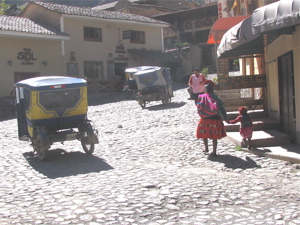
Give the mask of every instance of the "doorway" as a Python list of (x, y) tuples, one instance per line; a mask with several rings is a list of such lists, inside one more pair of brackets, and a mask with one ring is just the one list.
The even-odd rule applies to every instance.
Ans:
[(14, 83), (16, 83), (23, 80), (31, 78), (40, 76), (40, 73), (38, 72), (15, 72), (14, 75)]
[(280, 114), (280, 119), (281, 131), (286, 134), (288, 134), (291, 138), (292, 142), (296, 142), (296, 124), (295, 101), (295, 92), (294, 79), (293, 56), (293, 52), (289, 52), (283, 55), (278, 58), (278, 64), (279, 86), (279, 92)]
[(125, 80), (125, 70), (128, 66), (128, 64), (126, 63), (116, 63), (114, 64), (115, 72), (114, 70), (115, 74), (115, 75), (120, 76), (122, 80)]
[[(15, 72), (14, 75), (14, 83), (16, 83), (23, 80), (31, 78), (40, 76), (40, 73), (38, 72)], [(15, 90), (13, 87), (10, 92), (10, 96), (15, 96)]]

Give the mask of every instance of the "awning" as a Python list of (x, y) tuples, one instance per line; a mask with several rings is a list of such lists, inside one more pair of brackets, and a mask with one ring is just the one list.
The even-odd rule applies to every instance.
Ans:
[(251, 17), (248, 17), (241, 22), (230, 29), (224, 34), (218, 47), (217, 52), (218, 57), (235, 57), (243, 55), (247, 55), (258, 54), (264, 53), (263, 38), (263, 34), (253, 34), (251, 23)]
[(213, 25), (210, 31), (208, 39), (207, 44), (215, 44), (220, 43), (221, 40), (223, 35), (231, 28), (249, 16), (237, 16), (239, 17), (234, 17), (222, 18), (218, 19)]
[(300, 0), (280, 0), (280, 1), (258, 8), (252, 13), (252, 26), (254, 30), (254, 33), (265, 33), (267, 32), (281, 29), (286, 30), (291, 27), (300, 24)]

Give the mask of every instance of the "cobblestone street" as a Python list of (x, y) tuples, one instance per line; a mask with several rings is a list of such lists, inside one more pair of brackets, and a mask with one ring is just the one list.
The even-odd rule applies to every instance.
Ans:
[(126, 100), (122, 93), (115, 93), (99, 97), (99, 99), (90, 101), (88, 116), (94, 123), (99, 132), (99, 144), (96, 144), (94, 155), (86, 155), (83, 150), (79, 141), (56, 143), (51, 146), (48, 159), (44, 162), (39, 161), (29, 142), (22, 142), (17, 139), (17, 119), (5, 119), (0, 122), (1, 142), (0, 170), (1, 174), (0, 193), (0, 224), (86, 224), (90, 225), (103, 224), (125, 225), (144, 224), (152, 225), (211, 224), (234, 224), (238, 225), (261, 224), (300, 224), (300, 165), (274, 159), (266, 158), (235, 150), (235, 146), (225, 138), (218, 142), (218, 157), (208, 156), (203, 153), (204, 147), (202, 141), (195, 138), (195, 130), (199, 119), (193, 101), (189, 101), (186, 89), (183, 84), (175, 84), (174, 96), (170, 104), (164, 105), (160, 102), (150, 102), (143, 110), (135, 100)]

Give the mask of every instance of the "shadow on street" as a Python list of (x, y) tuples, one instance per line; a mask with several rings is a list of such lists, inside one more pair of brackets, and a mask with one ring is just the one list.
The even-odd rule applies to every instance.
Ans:
[(88, 98), (88, 105), (90, 106), (94, 106), (106, 104), (117, 102), (121, 102), (122, 101), (127, 100), (122, 92), (109, 92), (107, 93), (100, 93), (92, 95)]
[[(135, 96), (134, 96), (130, 99), (126, 99), (123, 92), (122, 91), (120, 92), (107, 92), (90, 94), (88, 101), (89, 106), (95, 106), (100, 105), (117, 102), (126, 101), (130, 101), (134, 100), (135, 102)], [(187, 83), (178, 82), (174, 82), (173, 85), (173, 91), (182, 90), (180, 89), (185, 89), (188, 87)]]
[(147, 107), (147, 104), (145, 109), (151, 111), (155, 111), (162, 110), (166, 109), (179, 108), (185, 105), (187, 103), (185, 102), (172, 102), (168, 104), (165, 105), (161, 104), (161, 101), (157, 101), (158, 104), (156, 105), (154, 105)]
[(24, 157), (32, 167), (32, 168), (49, 178), (53, 179), (57, 178), (62, 177), (72, 176), (80, 174), (84, 174), (109, 170), (115, 169), (112, 167), (103, 160), (95, 156), (86, 154), (81, 152), (67, 152), (62, 149), (52, 149), (48, 151), (48, 156), (45, 162), (41, 162), (37, 156), (32, 153), (34, 152), (29, 152), (23, 153)]
[(7, 121), (7, 120), (16, 119), (16, 112), (7, 112), (5, 113), (0, 113), (0, 122)]
[(183, 89), (187, 89), (188, 87), (187, 81), (186, 83), (184, 82), (173, 82), (173, 91), (175, 91)]
[(235, 169), (239, 168), (243, 169), (256, 168), (261, 168), (261, 166), (259, 165), (253, 160), (247, 156), (245, 160), (241, 158), (230, 155), (219, 155), (215, 156), (210, 156), (207, 158), (211, 161), (217, 162), (224, 163), (224, 166), (228, 168)]

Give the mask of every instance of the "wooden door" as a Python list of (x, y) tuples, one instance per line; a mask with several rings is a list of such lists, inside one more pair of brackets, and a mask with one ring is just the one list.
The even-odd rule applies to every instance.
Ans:
[(15, 72), (14, 75), (14, 83), (16, 83), (20, 81), (34, 77), (36, 77), (40, 76), (40, 73), (38, 72)]
[(290, 52), (278, 58), (279, 88), (280, 115), (281, 131), (286, 134), (290, 135), (292, 141), (295, 141), (296, 137), (296, 130), (295, 97), (294, 75), (293, 64), (293, 52)]

